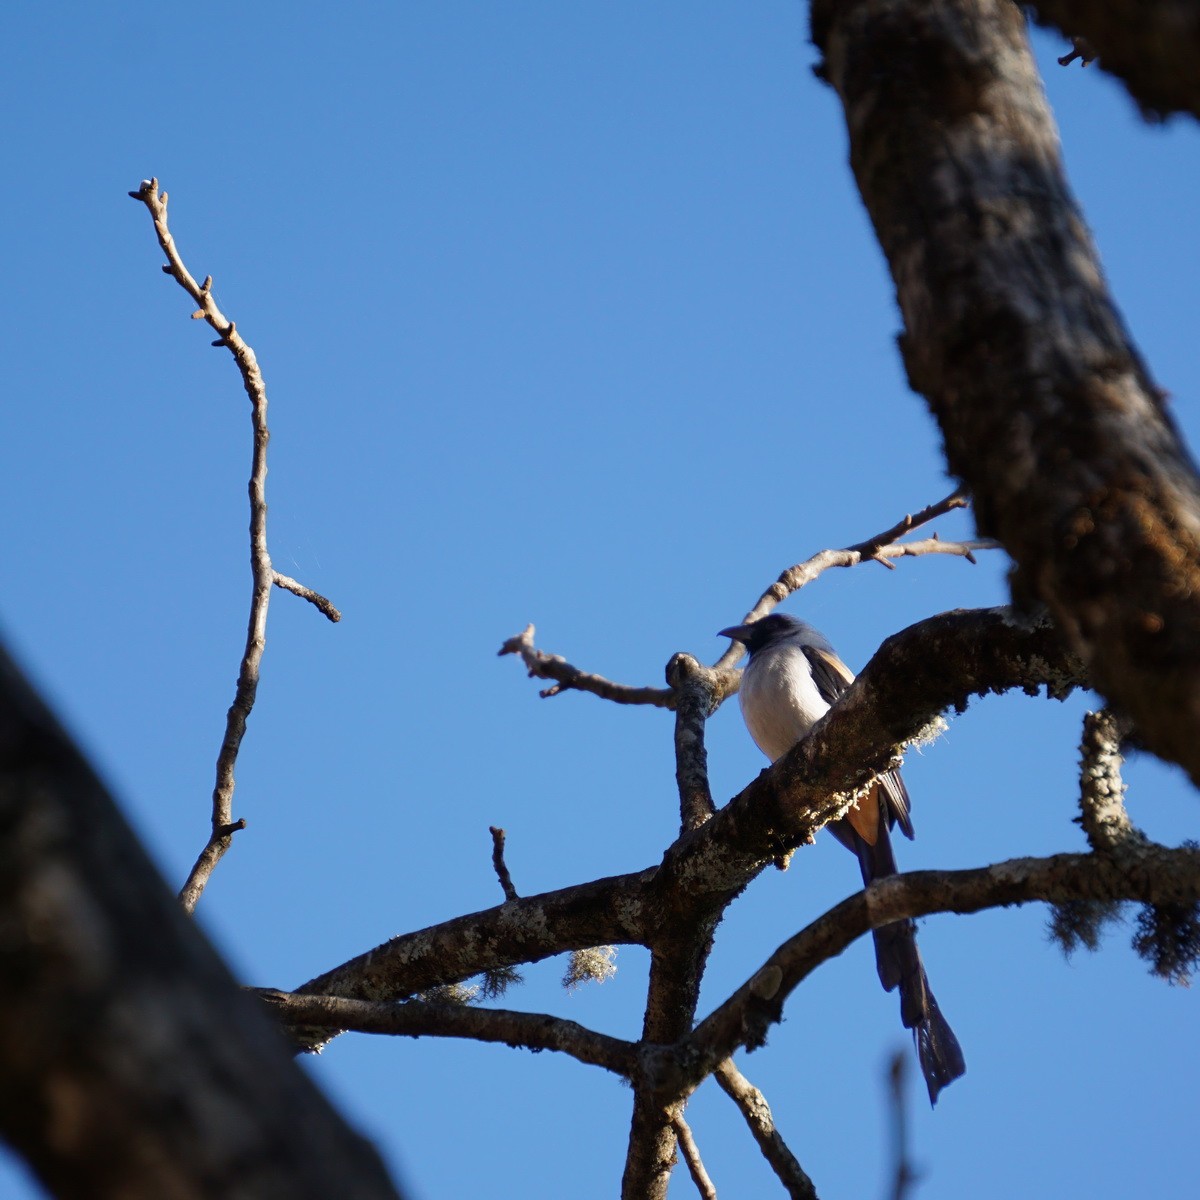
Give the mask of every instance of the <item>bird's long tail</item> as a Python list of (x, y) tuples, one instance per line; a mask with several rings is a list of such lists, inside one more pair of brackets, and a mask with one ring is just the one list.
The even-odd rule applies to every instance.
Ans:
[[(915, 922), (908, 918), (873, 930), (878, 975), (886, 991), (899, 989), (902, 1021), (905, 1027), (911, 1029), (931, 1102), (935, 1105), (941, 1089), (965, 1073), (965, 1061), (957, 1039), (942, 1013), (930, 988), (917, 945)], [(874, 845), (869, 844), (846, 822), (837, 822), (836, 836), (856, 852), (865, 885), (897, 871), (886, 822), (880, 822), (878, 837)]]

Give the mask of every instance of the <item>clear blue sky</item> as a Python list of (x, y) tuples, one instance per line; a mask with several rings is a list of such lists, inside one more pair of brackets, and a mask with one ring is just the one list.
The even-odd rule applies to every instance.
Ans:
[[(4, 633), (100, 766), (174, 886), (204, 841), (215, 754), (237, 667), (247, 608), (248, 407), (231, 363), (160, 268), (148, 217), (125, 193), (153, 173), (168, 190), (178, 245), (258, 352), (271, 395), (270, 545), (278, 568), (329, 594), (346, 614), (335, 628), (294, 597), (274, 596), (262, 685), (238, 771), (237, 813), (249, 822), (201, 903), (201, 920), (248, 983), (289, 987), (397, 933), (497, 903), (487, 825), (504, 825), (516, 887), (527, 894), (654, 863), (677, 828), (669, 716), (572, 695), (545, 702), (498, 645), (532, 619), (544, 647), (625, 682), (657, 684), (672, 651), (715, 656), (718, 638), (781, 569), (821, 548), (862, 538), (948, 491), (932, 421), (904, 383), (892, 340), (899, 326), (889, 282), (848, 172), (840, 106), (813, 77), (802, 4), (166, 4), (9, 4), (0, 18), (6, 127), (1, 331), (7, 400), (0, 489), (6, 519), (0, 609)], [(1119, 931), (1098, 955), (1062, 961), (1036, 908), (925, 922), (921, 939), (934, 986), (965, 1047), (969, 1070), (931, 1114), (914, 1088), (914, 1138), (924, 1200), (956, 1197), (1185, 1195), (1194, 1143), (1197, 997), (1150, 979)], [(625, 1148), (630, 1093), (607, 1075), (565, 1059), (475, 1045), (341, 1038), (310, 1069), (358, 1126), (375, 1138), (416, 1197), (615, 1196)], [(1116, 85), (1096, 70), (1059, 70), (1060, 39), (1037, 37), (1070, 168), (1125, 316), (1193, 442), (1198, 429), (1195, 314), (1200, 310), (1199, 139), (1192, 125), (1145, 126)], [(1083, 846), (1074, 816), (1079, 720), (1088, 703), (1011, 697), (980, 701), (906, 770), (920, 837), (901, 848), (904, 867), (966, 866)], [(879, 991), (866, 944), (820, 970), (745, 1072), (766, 1091), (784, 1134), (826, 1198), (879, 1195), (887, 1164), (883, 1066), (902, 1038), (895, 999)], [(1002, 559), (923, 560), (826, 577), (788, 605), (825, 629), (854, 667), (889, 633), (938, 610), (1004, 600)], [(722, 925), (700, 1008), (710, 1010), (786, 937), (857, 886), (854, 862), (825, 837), (736, 903)], [(535, 967), (505, 1002), (634, 1036), (647, 956), (622, 948), (615, 981), (564, 995), (559, 961)], [(688, 1113), (722, 1198), (770, 1195), (774, 1183), (729, 1101), (706, 1084)], [(1197, 835), (1197, 801), (1177, 773), (1143, 759), (1128, 769), (1134, 819), (1165, 841)], [(763, 766), (732, 705), (709, 727), (714, 792), (729, 798)], [(0, 1158), (0, 1196), (38, 1195), (21, 1170)]]

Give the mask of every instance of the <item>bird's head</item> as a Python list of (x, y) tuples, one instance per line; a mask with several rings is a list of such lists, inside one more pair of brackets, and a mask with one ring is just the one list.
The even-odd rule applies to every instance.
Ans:
[(808, 623), (790, 614), (776, 612), (756, 621), (723, 629), (717, 635), (728, 637), (742, 644), (751, 655), (773, 645), (783, 642), (792, 642), (802, 645), (812, 645), (823, 649), (830, 648), (826, 639)]

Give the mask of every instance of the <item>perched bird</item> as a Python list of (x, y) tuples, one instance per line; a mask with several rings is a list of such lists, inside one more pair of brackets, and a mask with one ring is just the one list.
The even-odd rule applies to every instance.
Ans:
[[(739, 688), (739, 699), (746, 726), (757, 745), (773, 763), (800, 741), (855, 679), (823, 635), (806, 622), (787, 614), (775, 613), (757, 621), (720, 630), (720, 635), (742, 643), (749, 655)], [(873, 930), (878, 975), (887, 992), (899, 988), (903, 1025), (911, 1029), (932, 1104), (942, 1088), (966, 1072), (962, 1052), (931, 991), (916, 944), (915, 922), (904, 919)], [(897, 824), (910, 840), (913, 836), (908, 793), (897, 770), (881, 774), (845, 817), (827, 826), (839, 842), (857, 855), (864, 884), (897, 872), (889, 831)]]

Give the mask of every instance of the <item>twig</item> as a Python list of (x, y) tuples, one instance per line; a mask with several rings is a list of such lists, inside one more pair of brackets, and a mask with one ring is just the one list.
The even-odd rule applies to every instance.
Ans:
[(498, 652), (499, 656), (515, 654), (521, 657), (526, 667), (529, 677), (554, 680), (554, 685), (538, 693), (544, 698), (555, 696), (567, 690), (585, 691), (618, 703), (673, 708), (674, 698), (669, 689), (653, 688), (637, 688), (613, 682), (601, 676), (582, 671), (557, 655), (551, 655), (536, 649), (533, 642), (535, 627), (530, 623), (521, 633), (506, 640)]
[[(888, 568), (893, 569), (892, 559), (937, 554), (944, 554), (962, 557), (975, 564), (975, 551), (999, 549), (1000, 543), (989, 539), (977, 539), (960, 542), (944, 541), (935, 536), (903, 544), (896, 540), (903, 535), (957, 508), (966, 507), (970, 502), (962, 488), (914, 514), (908, 514), (888, 529), (857, 544), (841, 549), (826, 549), (787, 569), (764, 592), (742, 619), (742, 623), (761, 619), (790, 595), (812, 582), (828, 569), (854, 567), (866, 561), (875, 561)], [(732, 667), (744, 652), (738, 644), (732, 643), (714, 665), (716, 669)]]
[(815, 1186), (786, 1144), (776, 1128), (770, 1108), (763, 1093), (746, 1079), (731, 1059), (727, 1059), (718, 1065), (713, 1074), (718, 1084), (737, 1106), (763, 1155), (792, 1200), (818, 1200)]
[(324, 615), (335, 624), (341, 620), (342, 614), (327, 598), (290, 577), (274, 570), (273, 575), (274, 585), (312, 603)]
[(961, 486), (944, 498), (927, 506), (916, 514), (907, 514), (889, 529), (851, 548), (862, 551), (868, 558), (877, 550), (896, 541), (905, 534), (955, 509), (969, 507), (969, 494), (965, 488)]
[(717, 1200), (717, 1191), (703, 1164), (698, 1147), (688, 1124), (680, 1113), (676, 1113), (673, 1119), (673, 1125), (679, 1146), (692, 1179), (700, 1195), (705, 1200)]
[(891, 1194), (892, 1200), (905, 1200), (920, 1177), (910, 1158), (909, 1149), (907, 1095), (906, 1086), (909, 1063), (908, 1054), (899, 1050), (893, 1056), (889, 1065), (888, 1080), (890, 1107), (892, 1118), (892, 1139), (894, 1168)]
[(512, 881), (511, 876), (504, 859), (504, 850), (506, 835), (504, 828), (490, 826), (489, 830), (492, 837), (493, 844), (492, 863), (507, 901), (518, 900), (518, 894)]
[(387, 1002), (283, 992), (272, 989), (250, 989), (270, 1007), (276, 1018), (288, 1025), (410, 1037), (430, 1036), (463, 1038), (530, 1049), (556, 1051), (630, 1079), (637, 1069), (637, 1047), (630, 1042), (593, 1031), (575, 1022), (544, 1014), (421, 1001)]
[(157, 179), (150, 179), (129, 195), (144, 205), (152, 217), (158, 241), (168, 260), (163, 268), (200, 306), (191, 316), (204, 319), (219, 335), (213, 346), (225, 346), (233, 356), (250, 401), (254, 441), (249, 492), (251, 512), (250, 539), (253, 588), (246, 640), (233, 701), (227, 713), (225, 730), (216, 765), (216, 781), (212, 797), (211, 834), (182, 888), (179, 899), (187, 913), (193, 911), (217, 863), (230, 847), (233, 833), (245, 827), (245, 820), (233, 820), (234, 768), (249, 715), (254, 705), (265, 641), (267, 615), (272, 585), (288, 588), (317, 605), (333, 621), (341, 616), (329, 601), (273, 570), (266, 539), (266, 451), (269, 440), (266, 387), (253, 350), (217, 305), (212, 294), (212, 276), (198, 284), (183, 262), (167, 224), (168, 193), (159, 191)]

